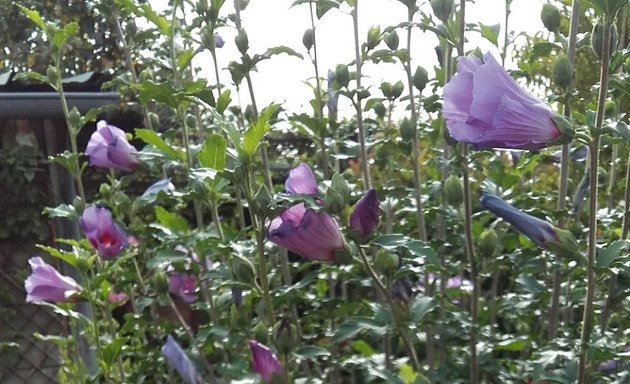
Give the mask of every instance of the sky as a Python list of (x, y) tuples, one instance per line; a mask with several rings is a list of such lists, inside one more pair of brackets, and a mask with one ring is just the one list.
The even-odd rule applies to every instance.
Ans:
[[(304, 30), (310, 27), (310, 15), (308, 5), (291, 6), (294, 0), (252, 0), (241, 14), (243, 25), (249, 36), (249, 54), (263, 53), (267, 48), (280, 45), (288, 46), (305, 56), (305, 60), (281, 54), (259, 64), (252, 78), (257, 103), (260, 108), (273, 102), (280, 103), (292, 113), (310, 112), (309, 100), (314, 96), (305, 81), (314, 77), (314, 70), (302, 42)], [(316, 32), (318, 48), (319, 74), (325, 77), (328, 69), (334, 69), (338, 63), (348, 64), (354, 60), (354, 38), (351, 18), (347, 5), (339, 10), (333, 9), (316, 21)], [(407, 19), (407, 9), (399, 0), (359, 0), (359, 35), (361, 43), (365, 41), (368, 28), (379, 24), (382, 30)], [(544, 0), (513, 0), (509, 25), (509, 31), (534, 33), (545, 30), (539, 17)], [(481, 22), (487, 25), (504, 23), (505, 0), (477, 0), (467, 3), (467, 23)], [(370, 64), (363, 66), (364, 84), (373, 85), (371, 89), (373, 96), (383, 96), (377, 86), (382, 81), (394, 82), (405, 79), (401, 64), (382, 64)], [(438, 43), (437, 38), (431, 33), (416, 32), (412, 41), (412, 57), (415, 65), (422, 65), (432, 74), (432, 67), (437, 63), (434, 48)], [(226, 68), (230, 60), (235, 60), (240, 56), (234, 44), (235, 28), (223, 27), (218, 30), (227, 44), (217, 51), (222, 84), (232, 83), (229, 73)], [(193, 63), (200, 68), (199, 75), (208, 79), (214, 85), (214, 71), (209, 54), (198, 56)], [(483, 52), (490, 50), (498, 56), (497, 49), (474, 33), (469, 33), (466, 48), (471, 49), (479, 46)], [(341, 116), (351, 114), (349, 101), (340, 100)], [(241, 100), (244, 106), (250, 101), (245, 82), (241, 87)], [(222, 15), (233, 12), (232, 0), (227, 0)], [(404, 43), (405, 32), (400, 31), (401, 47)], [(501, 37), (504, 32), (501, 26)]]

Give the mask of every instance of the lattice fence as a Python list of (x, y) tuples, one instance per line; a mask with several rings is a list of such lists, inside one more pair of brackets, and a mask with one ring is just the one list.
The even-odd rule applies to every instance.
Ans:
[(0, 383), (7, 384), (19, 384), (26, 383), (33, 384), (58, 382), (56, 377), (60, 362), (57, 349), (54, 344), (38, 340), (32, 335), (36, 332), (43, 334), (61, 334), (66, 332), (67, 328), (65, 322), (45, 308), (25, 303), (25, 294), (23, 282), (30, 272), (28, 264), (28, 259), (33, 256), (38, 255), (54, 265), (54, 261), (40, 251), (31, 244), (16, 244), (8, 242), (0, 242), (0, 343), (11, 343), (0, 348)]

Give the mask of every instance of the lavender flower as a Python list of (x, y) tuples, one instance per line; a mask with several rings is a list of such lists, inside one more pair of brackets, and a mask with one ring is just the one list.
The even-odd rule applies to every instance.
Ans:
[(158, 181), (153, 184), (147, 188), (141, 197), (146, 198), (151, 197), (157, 195), (161, 191), (165, 192), (170, 192), (175, 191), (175, 187), (168, 177)]
[(90, 164), (101, 168), (118, 169), (126, 171), (132, 171), (140, 165), (136, 149), (130, 145), (126, 138), (124, 131), (117, 127), (109, 124), (106, 121), (102, 120), (97, 123), (97, 129), (91, 136), (85, 152), (89, 157)]
[(252, 364), (253, 368), (262, 378), (264, 382), (269, 383), (275, 374), (282, 375), (283, 371), (283, 367), (278, 359), (272, 351), (266, 346), (255, 340), (250, 340), (249, 344), (252, 354)]
[(32, 274), (24, 281), (25, 289), (27, 293), (26, 302), (38, 302), (43, 301), (59, 303), (64, 302), (70, 302), (74, 300), (75, 296), (81, 289), (78, 283), (70, 277), (61, 274), (52, 266), (43, 261), (42, 257), (33, 257), (29, 259), (29, 263), (32, 269)]
[(187, 355), (171, 335), (169, 335), (166, 342), (161, 349), (162, 353), (170, 364), (172, 366), (176, 369), (185, 383), (190, 384), (198, 384), (202, 382), (202, 377), (197, 371)]
[(169, 292), (180, 297), (187, 303), (191, 303), (197, 300), (196, 287), (197, 289), (197, 280), (194, 276), (182, 273), (171, 273), (168, 277)]
[(214, 39), (216, 48), (221, 48), (224, 46), (225, 42), (223, 38), (217, 33), (214, 34)]
[(574, 132), (567, 121), (561, 116), (553, 112), (549, 107), (526, 92), (507, 74), (490, 53), (486, 53), (483, 62), (476, 57), (459, 57), (457, 73), (444, 88), (444, 98), (443, 111), (450, 135), (457, 140), (471, 144), (477, 149), (484, 148), (499, 148), (537, 150), (548, 146), (570, 142)]
[(289, 172), (289, 176), (285, 182), (285, 188), (288, 193), (292, 194), (319, 195), (319, 189), (314, 175), (310, 167), (305, 163), (301, 163)]
[(93, 247), (103, 259), (111, 259), (118, 255), (128, 244), (127, 235), (118, 224), (113, 221), (111, 213), (108, 209), (91, 205), (85, 209), (79, 221), (79, 224), (85, 235)]
[(370, 189), (357, 203), (350, 217), (350, 229), (353, 234), (357, 238), (359, 242), (363, 242), (371, 235), (372, 235), (378, 226), (379, 222), (379, 211), (380, 203), (376, 192), (374, 189)]
[(312, 209), (308, 209), (301, 203), (287, 209), (279, 216), (272, 220), (267, 231), (267, 236), (270, 241), (302, 256), (310, 259), (324, 261), (335, 261), (335, 251), (343, 249), (344, 242), (337, 223), (331, 215), (323, 211), (316, 212)]
[(483, 207), (511, 224), (523, 234), (529, 238), (539, 246), (544, 249), (550, 249), (546, 242), (555, 242), (560, 241), (560, 237), (554, 227), (547, 222), (531, 215), (525, 213), (517, 209), (500, 198), (490, 193), (482, 193), (481, 203)]

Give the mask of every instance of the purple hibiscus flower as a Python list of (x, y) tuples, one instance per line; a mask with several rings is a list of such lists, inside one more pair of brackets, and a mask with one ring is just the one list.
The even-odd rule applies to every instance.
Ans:
[(106, 208), (99, 207), (92, 205), (86, 208), (79, 220), (79, 224), (86, 237), (102, 259), (111, 259), (118, 255), (128, 244), (127, 234), (123, 230), (112, 218), (111, 212)]
[(117, 169), (127, 171), (131, 171), (137, 168), (140, 164), (136, 149), (130, 145), (126, 138), (125, 132), (116, 126), (109, 125), (106, 121), (102, 120), (97, 123), (97, 129), (91, 136), (85, 152), (89, 159), (91, 165), (102, 168)]
[(27, 293), (26, 302), (38, 302), (43, 301), (59, 303), (74, 301), (76, 294), (82, 290), (79, 284), (72, 278), (61, 274), (52, 266), (43, 261), (42, 257), (33, 257), (28, 261), (32, 269), (32, 274), (24, 281), (25, 289)]

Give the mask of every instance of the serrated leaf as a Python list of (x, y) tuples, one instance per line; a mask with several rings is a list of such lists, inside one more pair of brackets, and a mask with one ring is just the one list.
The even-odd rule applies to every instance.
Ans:
[(597, 252), (596, 262), (596, 266), (602, 268), (608, 268), (618, 260), (624, 253), (627, 254), (628, 252), (628, 248), (630, 244), (630, 240), (618, 240), (611, 243), (606, 247), (602, 249)]
[(194, 56), (194, 51), (191, 49), (187, 49), (179, 52), (177, 56), (177, 64), (180, 71), (184, 71), (191, 61)]
[(225, 111), (229, 105), (231, 101), (231, 91), (229, 90), (224, 90), (226, 91), (222, 92), (217, 100), (216, 105), (216, 109), (218, 113), (222, 115)]
[(482, 23), (479, 23), (480, 31), (481, 31), (481, 35), (489, 41), (494, 45), (498, 47), (498, 38), (500, 30), (500, 24), (486, 25)]
[(160, 83), (156, 83), (152, 81), (146, 80), (138, 86), (139, 94), (139, 98), (141, 102), (146, 103), (154, 101), (163, 103), (173, 108), (177, 108), (182, 100), (179, 93), (173, 88), (172, 84), (168, 82)]
[(112, 340), (103, 348), (103, 352), (102, 356), (106, 366), (111, 366), (115, 361), (123, 350), (124, 345), (128, 342), (127, 338), (116, 337)]
[(172, 230), (177, 231), (184, 232), (188, 230), (188, 225), (187, 221), (176, 213), (170, 212), (160, 206), (156, 206), (155, 209), (156, 218), (157, 218), (160, 224)]
[(219, 171), (224, 169), (226, 161), (226, 154), (227, 142), (221, 135), (210, 135), (205, 141), (203, 146), (196, 156), (201, 166)]
[(135, 136), (140, 139), (144, 141), (144, 142), (153, 146), (162, 152), (166, 155), (171, 159), (176, 160), (182, 160), (181, 156), (179, 151), (169, 145), (161, 138), (157, 132), (148, 129), (138, 128), (135, 131)]
[(138, 10), (141, 16), (143, 16), (152, 23), (165, 35), (170, 35), (170, 25), (168, 21), (163, 17), (159, 15), (147, 4), (142, 4)]
[(21, 5), (17, 4), (19, 8), (20, 8), (24, 15), (37, 25), (41, 30), (45, 30), (46, 26), (46, 25), (40, 14), (37, 10), (32, 10), (25, 7)]
[(37, 245), (38, 248), (43, 250), (48, 253), (52, 256), (61, 260), (74, 267), (77, 267), (78, 263), (78, 259), (76, 255), (72, 253), (66, 252), (62, 252), (56, 248), (42, 245)]
[(156, 256), (151, 259), (147, 261), (147, 267), (153, 269), (161, 269), (165, 268), (169, 265), (179, 262), (183, 262), (188, 258), (186, 253), (174, 250), (161, 249), (156, 252)]
[(68, 39), (74, 36), (78, 33), (79, 29), (79, 24), (75, 22), (71, 22), (63, 26), (62, 30), (56, 30), (53, 36), (51, 43), (53, 50), (58, 51), (63, 47)]
[(51, 219), (52, 218), (58, 217), (67, 218), (71, 220), (74, 220), (78, 218), (78, 214), (75, 207), (71, 205), (65, 204), (61, 204), (56, 207), (48, 207), (44, 208), (43, 213), (48, 215)]
[(271, 128), (269, 121), (271, 118), (280, 107), (276, 104), (272, 104), (264, 110), (262, 114), (258, 117), (257, 122), (246, 131), (244, 135), (242, 149), (245, 154), (251, 157), (256, 153), (258, 147), (264, 136)]

